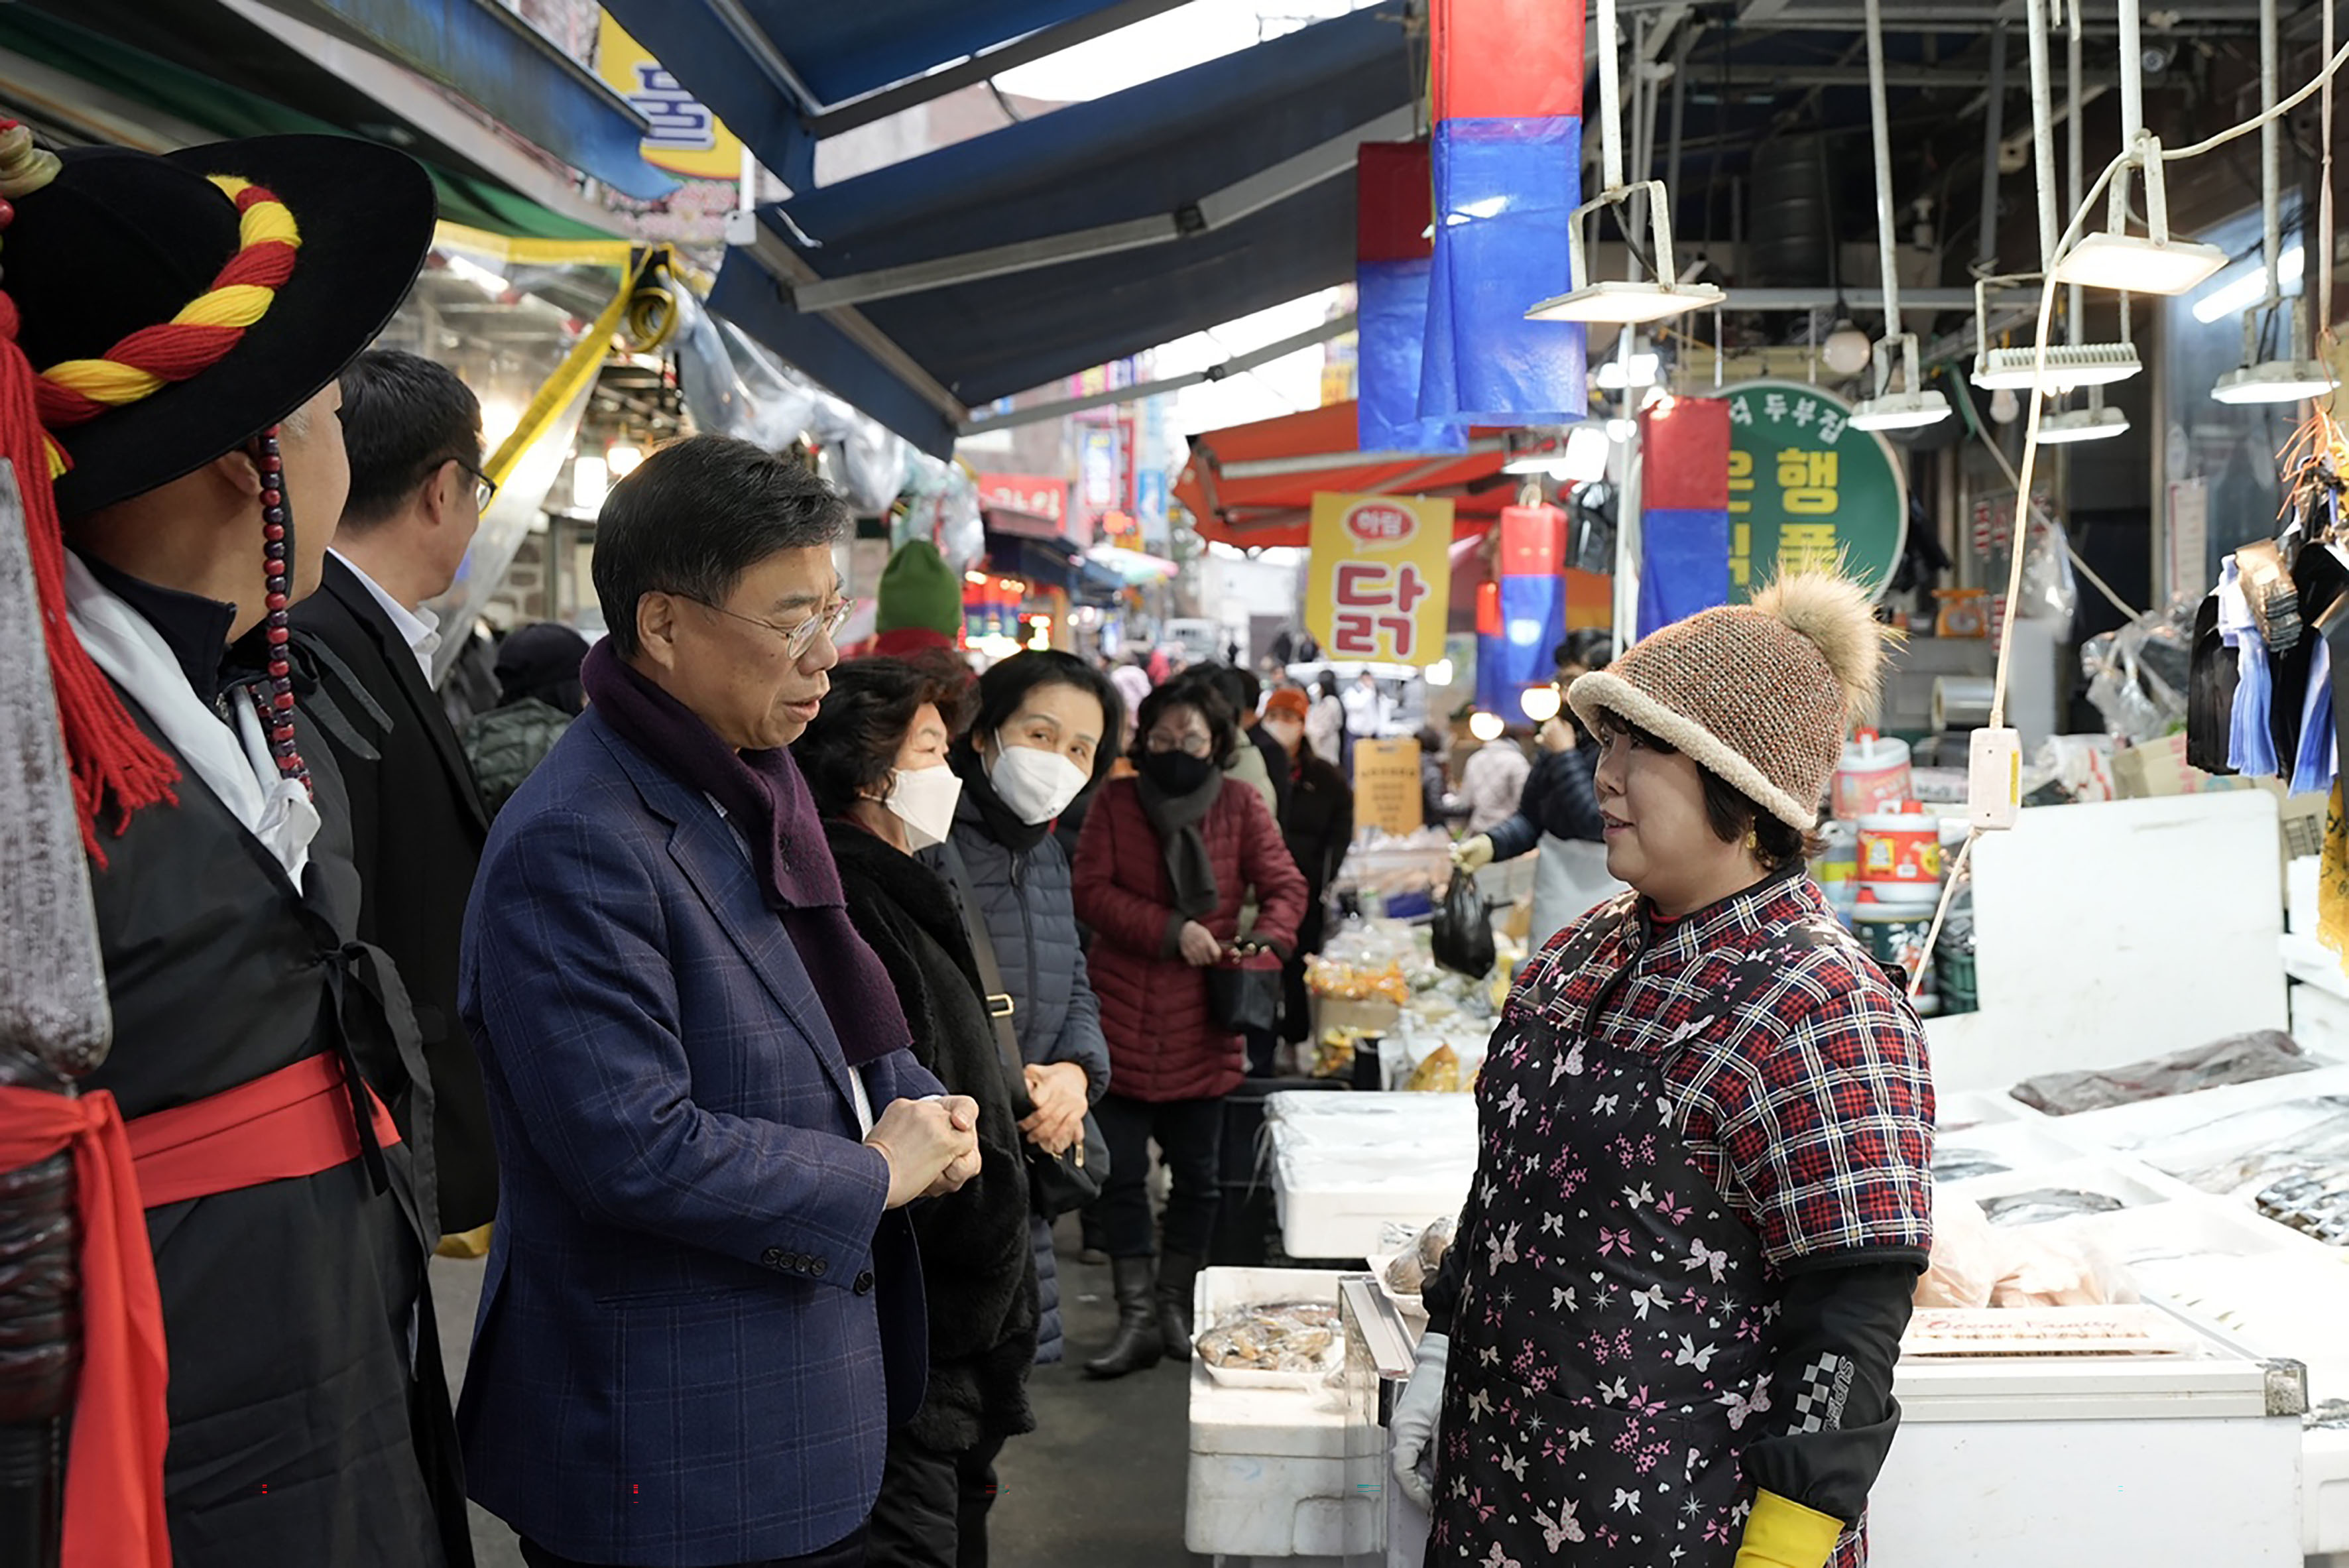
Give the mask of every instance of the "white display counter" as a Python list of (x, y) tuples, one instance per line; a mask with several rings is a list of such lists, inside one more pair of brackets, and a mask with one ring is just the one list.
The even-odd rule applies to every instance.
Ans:
[[(1903, 1363), (1897, 1386), (1905, 1424), (1871, 1502), (1872, 1558), (1901, 1568), (2012, 1568), (2018, 1563), (2064, 1563), (2068, 1568), (2145, 1568), (2153, 1564), (2226, 1564), (2228, 1568), (2299, 1568), (2302, 1387), (2297, 1368), (2263, 1362), (2220, 1335), (2181, 1323), (2193, 1351), (2168, 1357), (1913, 1358)], [(1414, 1329), (1365, 1276), (1311, 1271), (1213, 1270), (1202, 1274), (1196, 1304), (1203, 1316), (1233, 1303), (1305, 1298), (1343, 1300), (1350, 1351), (1343, 1377), (1318, 1387), (1278, 1389), (1226, 1387), (1194, 1363), (1187, 1546), (1229, 1568), (1278, 1562), (1285, 1568), (1420, 1568), (1427, 1521), (1387, 1483), (1384, 1415), (1408, 1372)]]

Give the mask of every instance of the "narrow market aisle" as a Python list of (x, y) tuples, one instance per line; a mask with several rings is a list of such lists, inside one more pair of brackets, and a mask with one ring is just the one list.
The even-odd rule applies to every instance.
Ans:
[[(1037, 1369), (1030, 1388), (1040, 1429), (1009, 1444), (999, 1468), (1001, 1491), (990, 1532), (992, 1563), (1002, 1568), (1200, 1568), (1209, 1560), (1190, 1554), (1182, 1544), (1188, 1450), (1187, 1367), (1166, 1365), (1110, 1383), (1092, 1383), (1081, 1374), (1081, 1362), (1108, 1342), (1115, 1325), (1108, 1268), (1077, 1263), (1074, 1222), (1070, 1223), (1059, 1261), (1071, 1357), (1059, 1366)], [(480, 1261), (434, 1259), (429, 1270), (451, 1394), (461, 1385), (484, 1265)], [(516, 1538), (502, 1522), (476, 1507), (471, 1521), (477, 1568), (523, 1568)]]
[(1188, 1364), (1167, 1364), (1106, 1383), (1088, 1380), (1081, 1363), (1108, 1345), (1116, 1323), (1109, 1268), (1078, 1263), (1074, 1218), (1060, 1226), (1059, 1268), (1068, 1355), (1060, 1365), (1037, 1369), (1030, 1383), (1038, 1431), (1010, 1442), (999, 1464), (999, 1493), (990, 1533), (991, 1563), (1004, 1568), (1194, 1568), (1211, 1560), (1187, 1553), (1183, 1542), (1188, 1449)]

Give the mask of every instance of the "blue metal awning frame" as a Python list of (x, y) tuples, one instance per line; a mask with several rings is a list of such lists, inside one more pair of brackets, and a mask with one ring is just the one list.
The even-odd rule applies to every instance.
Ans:
[[(1404, 0), (1392, 0), (1091, 103), (1076, 105), (733, 219), (730, 253), (710, 303), (754, 337), (923, 448), (942, 456), (970, 426), (969, 408), (1350, 279), (1354, 266), (1352, 165), (1359, 142), (1413, 134), (1418, 84)], [(681, 77), (688, 89), (717, 108), (715, 90)]]
[(555, 156), (567, 165), (635, 200), (655, 201), (679, 189), (678, 181), (643, 160), (640, 145), (648, 127), (640, 113), (597, 77), (494, 0), (299, 0), (293, 12), (399, 63), (489, 112), (521, 138)]

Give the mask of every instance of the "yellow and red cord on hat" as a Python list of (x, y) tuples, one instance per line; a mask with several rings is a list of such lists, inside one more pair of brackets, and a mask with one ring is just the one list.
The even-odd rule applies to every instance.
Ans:
[[(118, 831), (139, 809), (175, 801), (179, 770), (171, 756), (140, 730), (111, 683), (88, 657), (67, 620), (64, 585), (65, 551), (51, 483), (71, 467), (54, 434), (136, 402), (217, 365), (266, 314), (293, 269), (301, 234), (290, 211), (273, 193), (236, 176), (212, 176), (212, 182), (237, 205), (241, 244), (207, 289), (168, 322), (130, 333), (98, 358), (69, 360), (36, 375), (18, 344), (20, 319), (15, 300), (0, 290), (0, 456), (10, 459), (17, 479), (60, 723), (71, 769), (74, 799), (86, 847), (101, 866), (106, 861), (96, 830), (98, 818), (110, 805)], [(28, 129), (0, 119), (0, 228), (16, 215), (7, 202), (42, 188), (59, 172), (56, 157), (35, 147)]]

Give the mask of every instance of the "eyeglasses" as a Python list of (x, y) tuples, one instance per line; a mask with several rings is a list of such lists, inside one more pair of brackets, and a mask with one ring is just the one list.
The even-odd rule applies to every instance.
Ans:
[(1179, 736), (1154, 730), (1146, 737), (1146, 748), (1152, 753), (1165, 753), (1179, 749), (1194, 758), (1205, 758), (1210, 753), (1212, 747), (1210, 738), (1191, 733)]
[(850, 601), (842, 597), (789, 626), (757, 617), (737, 613), (698, 599), (694, 602), (717, 614), (761, 627), (783, 638), (786, 651), (795, 660), (806, 654), (820, 634), (828, 640), (835, 638), (847, 621), (854, 606)]
[(476, 511), (485, 512), (498, 492), (499, 485), (471, 462), (461, 457), (451, 459), (475, 480)]

